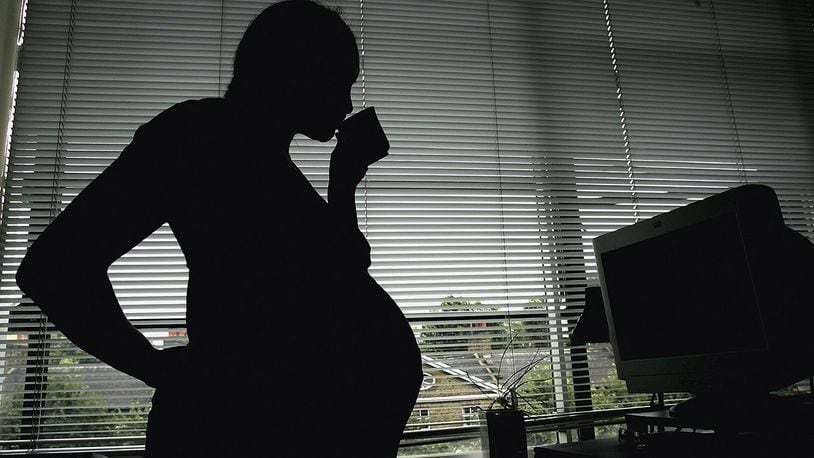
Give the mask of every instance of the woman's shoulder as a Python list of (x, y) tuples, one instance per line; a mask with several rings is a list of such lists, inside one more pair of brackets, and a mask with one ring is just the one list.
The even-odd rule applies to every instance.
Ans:
[(205, 99), (189, 100), (178, 103), (162, 111), (146, 124), (151, 130), (170, 133), (175, 136), (186, 134), (198, 134), (222, 130), (228, 123), (229, 118), (225, 101), (220, 98), (203, 98)]
[(163, 163), (168, 174), (191, 169), (201, 170), (207, 167), (213, 168), (217, 160), (219, 146), (227, 144), (229, 135), (228, 116), (222, 99), (210, 99), (190, 100), (178, 103), (162, 111), (137, 129), (130, 144), (125, 148), (120, 157), (138, 157), (140, 161), (151, 161)]

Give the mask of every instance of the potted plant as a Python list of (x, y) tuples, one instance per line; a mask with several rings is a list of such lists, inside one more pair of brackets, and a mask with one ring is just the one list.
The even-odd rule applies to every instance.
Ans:
[(491, 408), (480, 412), (480, 421), (482, 448), (485, 457), (504, 458), (527, 458), (527, 444), (524, 417), (525, 413), (518, 408), (517, 395), (513, 388), (507, 391), (505, 395), (499, 398), (501, 407), (496, 409)]
[[(539, 349), (530, 362), (514, 372), (506, 379), (506, 383), (499, 387), (499, 395), (492, 402), (489, 408), (479, 413), (482, 448), (485, 457), (500, 458), (528, 458), (527, 441), (525, 427), (525, 414), (519, 407), (519, 401), (520, 397), (517, 392), (518, 388), (525, 383), (524, 379), (536, 365), (546, 358), (539, 357)], [(506, 353), (504, 348), (498, 371), (498, 377)], [(512, 345), (514, 335), (507, 344), (506, 350)]]

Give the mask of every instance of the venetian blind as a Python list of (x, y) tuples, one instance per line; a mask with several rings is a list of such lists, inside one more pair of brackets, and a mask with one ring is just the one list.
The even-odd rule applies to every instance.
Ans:
[[(28, 2), (26, 35), (19, 61), (18, 101), (6, 185), (6, 205), (3, 216), (3, 330), (0, 450), (24, 450), (94, 448), (137, 448), (142, 446), (151, 390), (79, 351), (57, 331), (14, 286), (14, 272), (26, 248), (62, 208), (121, 152), (138, 126), (179, 100), (219, 95), (219, 66), (224, 57), (220, 44), (221, 2), (163, 1), (142, 2), (45, 0)], [(165, 226), (113, 265), (108, 272), (126, 315), (159, 347), (184, 342), (185, 262), (169, 229)]]
[[(787, 225), (813, 239), (811, 203), (814, 183), (814, 145), (812, 141), (812, 91), (814, 87), (814, 28), (811, 2), (799, 1), (782, 2), (742, 1), (659, 1), (603, 0), (611, 62), (616, 86), (619, 134), (624, 143), (620, 151), (607, 149), (600, 155), (579, 157), (578, 177), (579, 217), (584, 223), (583, 241), (635, 221), (647, 218), (744, 183), (764, 183), (776, 189)], [(590, 279), (595, 276), (595, 259), (589, 246), (586, 256), (586, 270)], [(620, 406), (641, 403), (639, 396), (612, 396)], [(608, 346), (589, 345), (589, 353)], [(592, 362), (592, 376), (601, 370)], [(601, 399), (594, 388), (594, 403)], [(608, 380), (616, 379), (611, 370)]]
[[(398, 302), (412, 324), (424, 356), (425, 381), (406, 436), (473, 431), (474, 412), (493, 404), (498, 394), (520, 376), (521, 408), (539, 416), (640, 405), (647, 399), (629, 396), (615, 378), (608, 346), (568, 347), (567, 335), (584, 302), (583, 288), (597, 279), (590, 243), (594, 236), (746, 181), (768, 183), (777, 189), (790, 225), (812, 236), (812, 29), (806, 3), (676, 1), (401, 1), (325, 1), (342, 12), (363, 50), (362, 72), (353, 93), (356, 108), (375, 105), (393, 146), (389, 157), (372, 167), (356, 198), (360, 224), (373, 246), (372, 274)], [(60, 209), (117, 156), (139, 124), (180, 100), (221, 95), (230, 79), (232, 53), (246, 25), (267, 1), (146, 1), (30, 0), (2, 225), (2, 378), (0, 382), (0, 449), (141, 448), (150, 390), (74, 349), (17, 290), (12, 277), (25, 249)], [(162, 228), (111, 267), (111, 280), (126, 314), (159, 346), (184, 344), (185, 262), (168, 228)], [(292, 157), (324, 196), (330, 145), (296, 138)], [(347, 362), (363, 372), (364, 360)]]
[[(747, 182), (766, 184), (776, 189), (787, 225), (813, 239), (811, 203), (814, 183), (814, 145), (812, 141), (812, 90), (814, 86), (814, 32), (811, 2), (713, 1), (657, 1), (603, 0), (617, 97), (620, 133), (624, 143), (622, 150), (580, 160), (580, 217), (587, 225), (586, 240), (636, 220), (647, 218)], [(585, 257), (589, 277), (595, 275), (595, 260), (592, 252)], [(626, 395), (621, 405), (642, 398)]]

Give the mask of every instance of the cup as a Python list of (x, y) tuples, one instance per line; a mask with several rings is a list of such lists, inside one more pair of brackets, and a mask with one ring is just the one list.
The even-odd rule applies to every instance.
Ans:
[(340, 126), (337, 135), (338, 145), (351, 150), (352, 154), (358, 154), (362, 156), (368, 166), (383, 158), (388, 154), (389, 143), (373, 107), (368, 107), (346, 119)]

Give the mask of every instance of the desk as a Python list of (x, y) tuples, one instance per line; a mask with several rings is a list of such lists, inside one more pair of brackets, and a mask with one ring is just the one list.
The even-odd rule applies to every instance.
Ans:
[(805, 437), (784, 437), (769, 441), (759, 437), (723, 436), (715, 434), (704, 434), (668, 432), (650, 435), (651, 440), (647, 447), (639, 448), (621, 448), (616, 439), (604, 439), (534, 448), (534, 458), (688, 458), (719, 458), (732, 456), (742, 458), (796, 458), (814, 455), (814, 440), (810, 433)]
[(590, 458), (594, 457), (611, 458), (624, 458), (633, 455), (620, 448), (616, 439), (600, 439), (594, 440), (534, 448), (534, 458)]
[(792, 458), (814, 456), (814, 405), (807, 394), (795, 397), (777, 398), (766, 409), (726, 411), (700, 416), (691, 421), (674, 418), (667, 410), (634, 413), (625, 416), (627, 430), (635, 433), (637, 446), (619, 447), (617, 439), (605, 439), (534, 448), (534, 458), (659, 458), (688, 457), (699, 458), (732, 456), (754, 458)]

